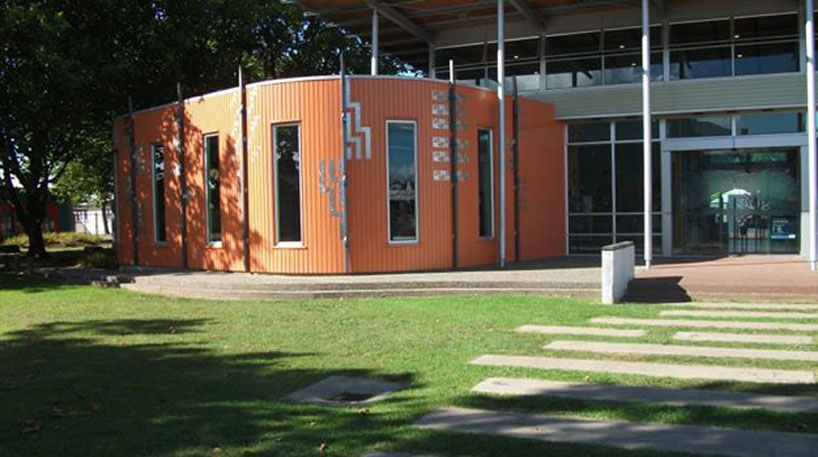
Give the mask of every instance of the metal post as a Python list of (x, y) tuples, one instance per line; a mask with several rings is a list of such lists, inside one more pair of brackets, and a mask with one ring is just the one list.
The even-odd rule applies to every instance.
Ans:
[(499, 205), (499, 215), (500, 219), (499, 224), (499, 264), (502, 269), (506, 266), (506, 156), (505, 105), (505, 84), (504, 39), (504, 8), (505, 4), (504, 0), (497, 0), (497, 66), (498, 86), (497, 90), (498, 100), (499, 122)]
[(177, 116), (178, 152), (177, 156), (179, 171), (181, 214), (180, 227), (181, 237), (182, 267), (187, 270), (188, 266), (187, 231), (187, 218), (186, 212), (188, 195), (187, 190), (185, 168), (185, 126), (184, 119), (185, 113), (184, 106), (184, 102), (181, 83), (177, 83), (178, 109)]
[(513, 136), (512, 147), (513, 161), (512, 159), (513, 177), (514, 209), (514, 233), (515, 261), (519, 262), (521, 259), (521, 241), (520, 236), (521, 230), (520, 226), (521, 222), (520, 209), (520, 187), (519, 164), (519, 98), (517, 80), (515, 75), (512, 80), (513, 107), (512, 126)]
[(377, 7), (373, 7), (372, 12), (372, 40), (371, 38), (372, 45), (371, 68), (371, 75), (378, 75), (379, 47), (379, 22), (378, 11)]
[(809, 183), (809, 241), (810, 245), (809, 262), (812, 271), (818, 271), (818, 213), (818, 194), (818, 179), (816, 167), (818, 166), (818, 158), (816, 150), (816, 116), (815, 53), (814, 0), (806, 0), (806, 23), (805, 28), (806, 48), (807, 108), (808, 163)]
[(453, 84), (456, 80), (455, 69), (454, 60), (450, 58), (449, 63), (449, 80), (450, 84)]
[(652, 227), (652, 137), (650, 75), (651, 60), (650, 51), (650, 37), (649, 0), (642, 0), (642, 73), (643, 115), (643, 172), (644, 179), (643, 183), (644, 205), (644, 259), (646, 268), (651, 268), (653, 248)]
[(251, 272), (250, 246), (249, 197), (248, 141), (247, 134), (246, 87), (242, 67), (239, 65), (238, 72), (239, 95), (240, 105), (240, 139), (239, 144), (241, 156), (241, 201), (243, 256), (245, 272)]
[(435, 66), (436, 54), (436, 50), (433, 45), (429, 45), (428, 52), (428, 78), (432, 79), (436, 79), (436, 70)]
[[(452, 268), (457, 269), (459, 261), (458, 234), (459, 227), (458, 210), (458, 158), (459, 154), (458, 150), (457, 127), (457, 105), (456, 80), (450, 76), (449, 97), (449, 104), (450, 152), (449, 156), (450, 168), (451, 195), (452, 217)], [(452, 76), (454, 65), (453, 60), (450, 60), (450, 69)]]
[[(113, 217), (111, 230), (112, 240), (112, 246), (118, 258), (120, 237), (118, 230), (120, 211), (118, 206), (120, 201), (119, 192), (120, 188), (119, 169), (120, 165), (119, 150), (117, 142), (116, 127), (117, 127), (115, 111), (111, 111), (112, 126), (113, 168), (114, 192), (112, 202), (112, 213)], [(103, 206), (102, 211), (106, 210)]]
[(346, 149), (348, 140), (347, 135), (347, 124), (349, 121), (347, 113), (347, 82), (344, 58), (342, 53), (340, 60), (341, 110), (342, 108), (341, 119), (342, 142), (340, 164), (341, 182), (339, 198), (343, 205), (340, 226), (341, 237), (344, 251), (344, 272), (350, 273), (350, 251), (348, 229), (348, 216), (349, 212), (347, 192), (348, 188), (347, 161)]
[(130, 184), (130, 190), (131, 224), (133, 263), (134, 267), (139, 265), (139, 252), (138, 237), (139, 225), (138, 220), (139, 216), (137, 196), (137, 164), (135, 138), (135, 121), (133, 115), (133, 104), (132, 99), (129, 95), (128, 100), (128, 140), (130, 156), (129, 170)]

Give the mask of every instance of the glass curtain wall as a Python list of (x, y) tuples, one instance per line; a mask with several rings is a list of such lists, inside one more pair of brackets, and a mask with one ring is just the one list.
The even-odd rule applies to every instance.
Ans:
[[(573, 254), (598, 253), (603, 246), (622, 241), (633, 241), (640, 251), (643, 245), (643, 165), (642, 122), (637, 120), (622, 120), (624, 121), (574, 124), (568, 126), (568, 164), (569, 252)], [(658, 122), (653, 123), (653, 179), (654, 245), (661, 246), (661, 173), (659, 130)]]

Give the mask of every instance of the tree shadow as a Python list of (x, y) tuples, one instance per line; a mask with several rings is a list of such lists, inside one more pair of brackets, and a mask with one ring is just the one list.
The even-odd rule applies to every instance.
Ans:
[[(331, 375), (376, 376), (367, 370), (334, 370), (323, 368), (295, 368), (299, 359), (316, 354), (279, 351), (232, 354), (229, 346), (217, 351), (213, 346), (214, 338), (220, 345), (223, 335), (207, 335), (204, 320), (127, 319), (108, 321), (53, 322), (0, 335), (0, 447), (3, 457), (60, 456), (229, 455), (314, 455), (322, 442), (341, 443), (346, 447), (363, 449), (391, 439), (391, 429), (405, 425), (405, 420), (375, 411), (290, 403), (282, 397)], [(399, 375), (404, 382), (411, 381), (412, 375)], [(384, 401), (400, 403), (400, 397)]]

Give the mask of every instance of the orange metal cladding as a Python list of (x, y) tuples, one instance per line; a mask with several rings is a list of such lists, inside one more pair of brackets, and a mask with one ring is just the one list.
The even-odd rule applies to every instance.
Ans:
[[(331, 159), (338, 167), (341, 157), (341, 91), (339, 78), (337, 77), (273, 81), (247, 86), (248, 121), (249, 181), (251, 256), (251, 270), (262, 272), (302, 273), (342, 273), (344, 269), (344, 252), (340, 234), (340, 219), (331, 217), (328, 196), (319, 189), (319, 165), (322, 160), (327, 164)], [(272, 127), (284, 124), (300, 124), (302, 247), (276, 246), (275, 204), (275, 190)]]

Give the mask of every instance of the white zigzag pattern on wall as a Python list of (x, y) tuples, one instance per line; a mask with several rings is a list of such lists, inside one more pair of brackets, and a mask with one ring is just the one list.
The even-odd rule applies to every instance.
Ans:
[[(345, 101), (352, 118), (346, 122), (347, 145), (345, 146), (347, 159), (353, 159), (352, 148), (348, 143), (354, 143), (355, 147), (355, 158), (360, 159), (364, 156), (367, 160), (371, 158), (371, 127), (361, 125), (361, 104), (357, 102), (352, 102), (350, 94), (350, 84), (347, 82), (344, 92)], [(361, 135), (363, 135), (364, 147), (365, 149), (362, 154), (362, 140)], [(354, 124), (354, 133), (353, 130), (353, 122)]]

